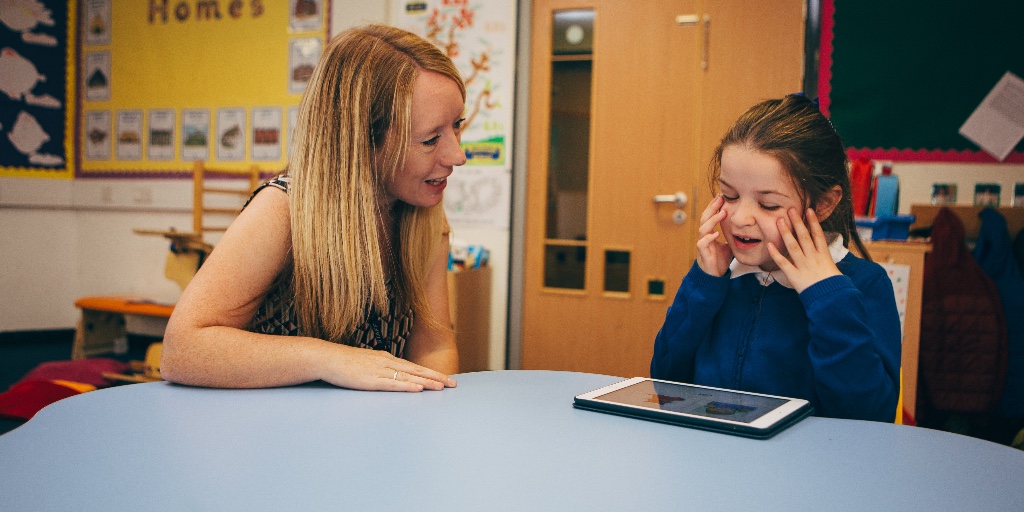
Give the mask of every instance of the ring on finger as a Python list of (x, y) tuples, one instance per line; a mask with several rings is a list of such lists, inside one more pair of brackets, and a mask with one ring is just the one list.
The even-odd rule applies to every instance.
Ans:
[(397, 380), (397, 378), (399, 373), (400, 372), (396, 370), (394, 373), (393, 378), (393, 380)]

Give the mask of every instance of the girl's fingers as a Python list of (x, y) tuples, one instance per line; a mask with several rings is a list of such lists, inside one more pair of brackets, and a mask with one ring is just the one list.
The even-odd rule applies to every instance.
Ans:
[(802, 247), (813, 249), (815, 248), (814, 243), (804, 221), (796, 209), (788, 209), (788, 215), (793, 227), (793, 231), (801, 246)]
[(704, 224), (713, 216), (719, 212), (724, 202), (723, 195), (719, 194), (712, 200), (703, 212), (700, 218), (700, 224)]
[(798, 260), (802, 260), (804, 255), (802, 246), (793, 233), (793, 228), (783, 218), (779, 218), (777, 223), (783, 243), (786, 248), (790, 258), (794, 263), (799, 264)]
[(816, 248), (820, 250), (827, 249), (828, 244), (827, 243), (823, 229), (813, 209), (808, 208), (806, 216), (813, 240)]
[(726, 213), (724, 210), (720, 210), (704, 220), (702, 215), (702, 222), (698, 229), (698, 235), (702, 237), (710, 233), (713, 233), (721, 221), (725, 219)]
[(795, 268), (791, 261), (778, 250), (773, 243), (769, 242), (768, 247), (769, 253), (773, 260), (782, 272), (788, 277), (794, 268)]

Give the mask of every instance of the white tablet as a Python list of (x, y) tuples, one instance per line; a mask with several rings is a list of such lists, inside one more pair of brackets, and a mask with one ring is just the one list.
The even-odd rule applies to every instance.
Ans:
[(614, 414), (755, 438), (767, 438), (812, 413), (813, 409), (806, 400), (680, 383), (640, 377), (636, 377), (576, 396), (573, 405), (578, 408)]

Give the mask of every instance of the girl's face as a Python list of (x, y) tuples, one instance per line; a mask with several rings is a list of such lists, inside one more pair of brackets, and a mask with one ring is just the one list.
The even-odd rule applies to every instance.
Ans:
[(457, 84), (449, 78), (438, 73), (422, 70), (414, 81), (411, 109), (411, 129), (409, 146), (404, 166), (386, 188), (387, 204), (392, 205), (398, 200), (420, 207), (432, 207), (441, 202), (447, 177), (452, 174), (454, 166), (463, 165), (467, 160), (460, 146), (462, 117), (464, 102)]
[(788, 208), (794, 208), (802, 214), (805, 208), (788, 172), (775, 157), (739, 145), (732, 145), (724, 148), (721, 160), (720, 188), (725, 200), (722, 209), (728, 213), (720, 225), (726, 240), (736, 259), (741, 263), (770, 271), (778, 268), (770, 256), (767, 245), (770, 241), (784, 255), (789, 255), (777, 226), (777, 219), (786, 218)]

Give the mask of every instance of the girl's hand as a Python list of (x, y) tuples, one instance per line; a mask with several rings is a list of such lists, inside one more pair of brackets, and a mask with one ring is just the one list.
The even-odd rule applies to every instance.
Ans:
[(416, 392), (425, 390), (441, 390), (447, 387), (456, 387), (456, 381), (441, 373), (394, 356), (384, 351), (352, 347), (344, 345), (335, 345), (336, 350), (329, 354), (330, 359), (321, 378), (325, 381), (334, 385), (351, 389)]
[(720, 234), (716, 229), (727, 216), (727, 212), (722, 208), (724, 204), (724, 197), (719, 193), (711, 202), (701, 216), (698, 230), (697, 251), (697, 264), (706, 274), (718, 277), (724, 276), (733, 258), (733, 254), (727, 243), (719, 240)]
[(777, 222), (782, 239), (788, 251), (788, 258), (782, 255), (772, 242), (768, 244), (769, 252), (775, 262), (789, 280), (798, 293), (816, 283), (829, 277), (842, 274), (832, 259), (824, 233), (813, 209), (808, 208), (806, 213), (807, 225), (800, 217), (796, 210), (791, 208), (787, 211), (790, 223), (780, 217)]

